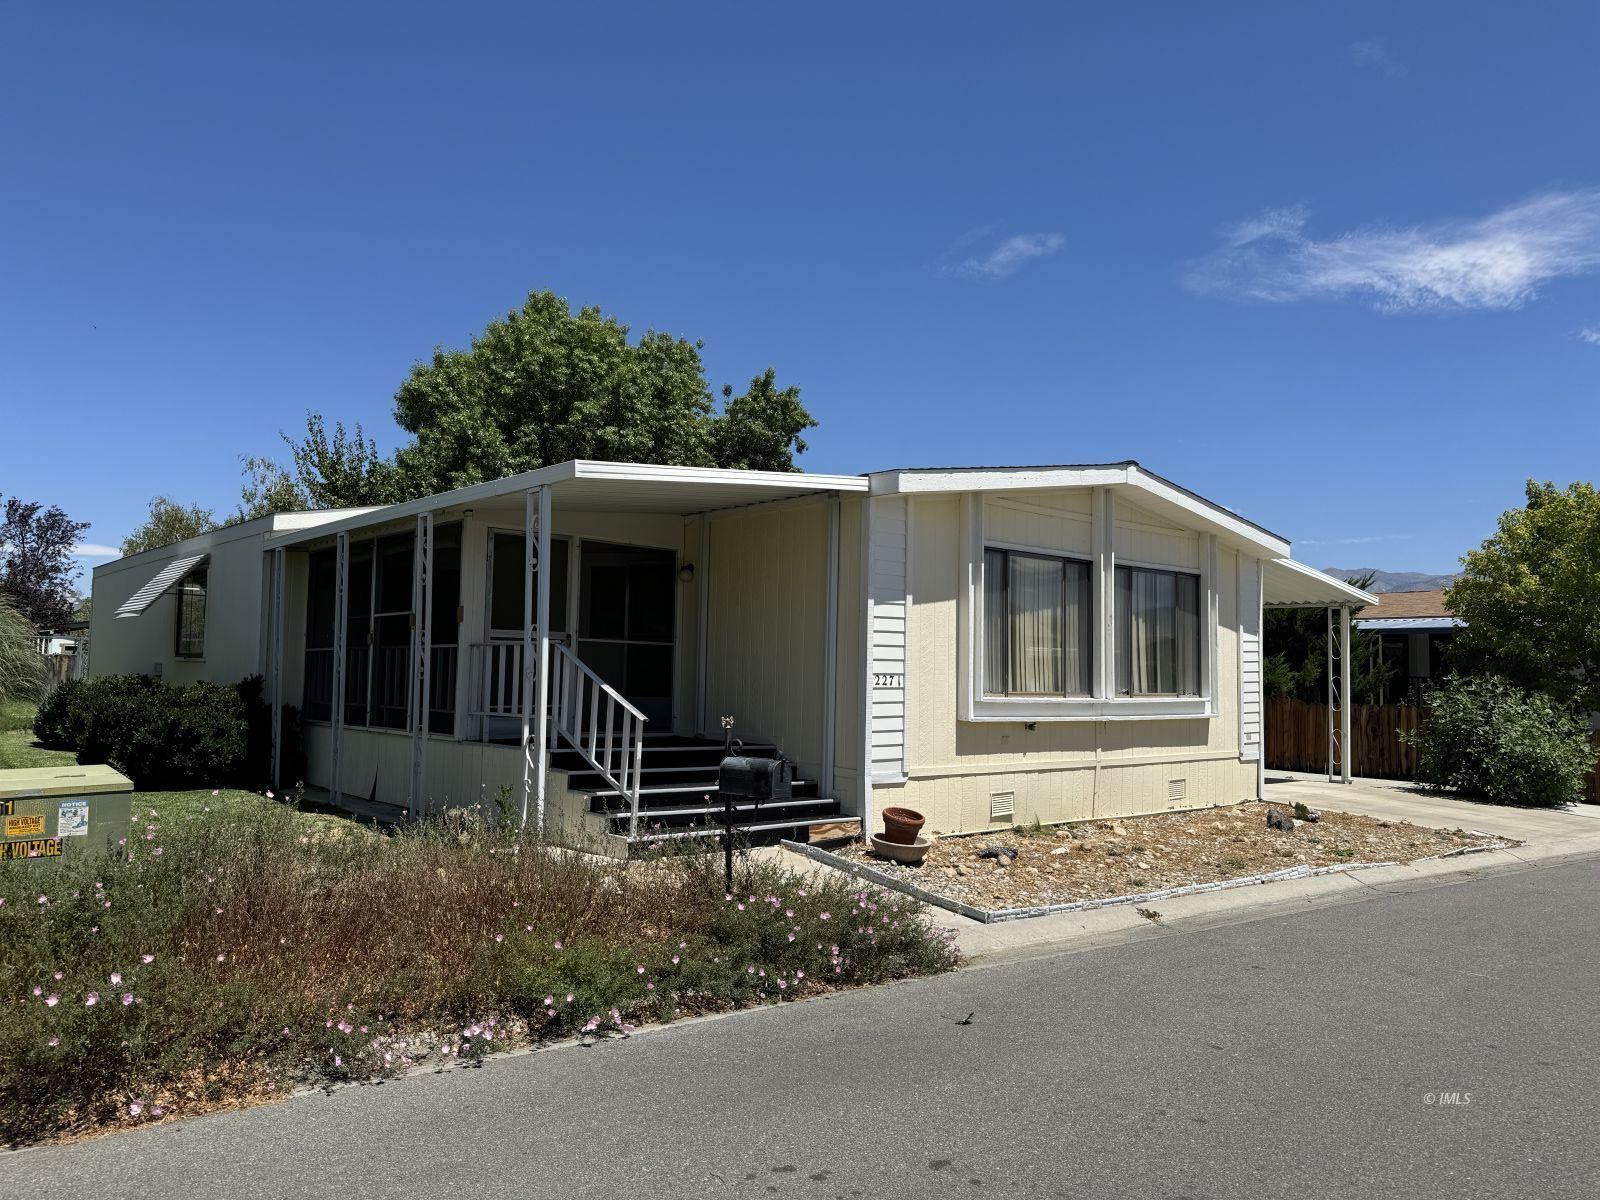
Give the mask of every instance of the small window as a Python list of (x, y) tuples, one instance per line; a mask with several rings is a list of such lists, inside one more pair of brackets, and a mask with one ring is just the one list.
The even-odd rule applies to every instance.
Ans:
[(207, 570), (202, 567), (186, 575), (180, 583), (177, 592), (177, 620), (175, 653), (178, 658), (201, 658), (204, 654), (206, 617)]
[(1088, 694), (1090, 663), (1090, 600), (1089, 567), (1086, 562), (1039, 554), (991, 548), (985, 550), (983, 586), (984, 693), (999, 696), (1059, 696)]
[(1199, 578), (1193, 574), (1119, 566), (1116, 570), (1116, 690), (1122, 695), (1200, 696), (1201, 665)]

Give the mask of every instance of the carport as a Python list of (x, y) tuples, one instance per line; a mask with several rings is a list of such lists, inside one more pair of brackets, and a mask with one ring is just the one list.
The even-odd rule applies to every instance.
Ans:
[(1300, 608), (1325, 609), (1327, 622), (1328, 746), (1328, 781), (1349, 784), (1352, 780), (1350, 746), (1351, 636), (1351, 610), (1379, 605), (1379, 598), (1333, 576), (1287, 558), (1279, 558), (1265, 563), (1262, 595), (1264, 609)]

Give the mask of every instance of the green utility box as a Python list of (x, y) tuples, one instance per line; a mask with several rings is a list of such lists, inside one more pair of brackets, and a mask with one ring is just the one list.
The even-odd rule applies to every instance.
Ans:
[(69, 766), (0, 770), (0, 862), (27, 861), (58, 861), (64, 857), (79, 858), (108, 848), (114, 850), (125, 847), (129, 831), (132, 782), (107, 765)]

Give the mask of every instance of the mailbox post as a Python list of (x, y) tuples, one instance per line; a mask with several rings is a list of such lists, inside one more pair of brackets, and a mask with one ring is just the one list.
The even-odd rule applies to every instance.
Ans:
[(741, 802), (751, 805), (757, 815), (763, 802), (791, 799), (794, 779), (793, 763), (781, 756), (774, 758), (748, 757), (737, 753), (743, 746), (732, 736), (733, 718), (724, 717), (722, 723), (725, 733), (724, 756), (719, 768), (719, 793), (723, 803), (725, 843), (724, 847), (726, 890), (732, 891), (733, 857), (736, 805)]

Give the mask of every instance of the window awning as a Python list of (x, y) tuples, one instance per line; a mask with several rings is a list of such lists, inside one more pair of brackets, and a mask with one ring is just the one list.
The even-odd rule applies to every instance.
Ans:
[(1345, 607), (1360, 608), (1380, 605), (1378, 597), (1363, 591), (1340, 579), (1288, 558), (1279, 558), (1266, 563), (1263, 601), (1266, 608), (1299, 607)]
[(116, 610), (115, 617), (119, 619), (140, 616), (163, 594), (176, 584), (191, 571), (207, 562), (209, 554), (199, 554), (172, 560), (139, 589)]

